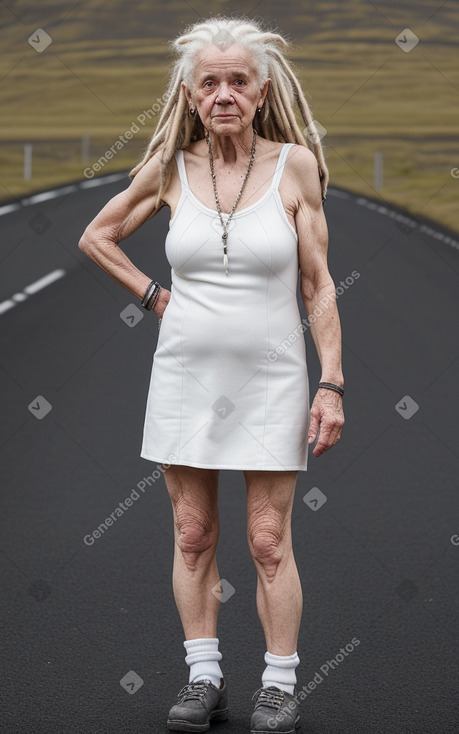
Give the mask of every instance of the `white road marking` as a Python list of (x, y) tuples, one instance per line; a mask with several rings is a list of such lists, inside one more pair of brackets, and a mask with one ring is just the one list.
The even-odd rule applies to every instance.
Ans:
[[(414, 229), (418, 226), (418, 222), (415, 218), (405, 215), (374, 202), (368, 200), (363, 197), (357, 197), (355, 200), (356, 203), (378, 213), (389, 217)], [(419, 230), (444, 243), (450, 245), (456, 249), (459, 249), (459, 241), (434, 229), (424, 224), (419, 225), (419, 229)]]
[(121, 179), (126, 178), (126, 174), (114, 174), (109, 176), (96, 178), (84, 181), (79, 184), (79, 187), (83, 189), (88, 188), (92, 188), (98, 186), (104, 185)]
[(61, 269), (57, 269), (49, 273), (45, 276), (29, 285), (24, 288), (24, 292), (27, 294), (33, 294), (41, 290), (65, 275), (65, 270)]
[[(42, 192), (21, 199), (19, 203), (11, 203), (0, 207), (0, 216), (5, 215), (31, 205), (35, 205), (45, 201), (64, 196), (79, 189), (91, 188), (108, 184), (128, 177), (126, 173), (117, 173), (90, 180), (84, 180), (74, 184), (70, 184), (57, 189), (54, 189)], [(16, 293), (10, 298), (0, 303), (0, 315), (27, 299), (28, 296), (34, 294), (64, 276), (66, 272), (60, 268), (49, 273), (33, 283), (25, 287), (23, 293)]]
[(333, 196), (340, 198), (348, 199), (351, 197), (350, 196), (347, 192), (341, 191), (340, 190), (329, 187), (328, 189), (328, 193)]
[(0, 304), (0, 315), (9, 310), (19, 303), (27, 299), (28, 295), (33, 295), (66, 275), (66, 271), (62, 269), (57, 269), (52, 271), (41, 278), (25, 287), (23, 292), (17, 292), (9, 299), (1, 303)]
[(19, 204), (11, 204), (0, 207), (0, 216), (17, 210), (20, 208)]
[(16, 304), (13, 300), (8, 300), (1, 303), (0, 304), (0, 315), (10, 309), (14, 307)]
[(35, 194), (21, 199), (19, 203), (11, 203), (0, 207), (0, 216), (13, 212), (23, 207), (32, 205), (56, 198), (64, 196), (76, 190), (96, 187), (111, 183), (128, 177), (126, 173), (117, 173), (88, 180), (84, 180), (77, 183), (64, 186), (60, 188), (46, 191)]

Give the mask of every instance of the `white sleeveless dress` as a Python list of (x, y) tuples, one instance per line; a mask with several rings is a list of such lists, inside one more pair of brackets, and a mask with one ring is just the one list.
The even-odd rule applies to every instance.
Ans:
[(291, 144), (282, 147), (270, 189), (252, 205), (235, 212), (228, 231), (229, 276), (225, 274), (223, 262), (222, 228), (217, 212), (201, 203), (188, 187), (183, 151), (177, 151), (176, 158), (182, 187), (181, 196), (166, 239), (166, 255), (171, 267), (171, 298), (164, 312), (153, 362), (146, 407), (141, 457), (157, 462), (215, 469), (262, 470), (306, 470), (308, 456), (309, 388), (304, 335), (296, 296), (299, 270), (297, 233), (288, 220), (277, 188)]

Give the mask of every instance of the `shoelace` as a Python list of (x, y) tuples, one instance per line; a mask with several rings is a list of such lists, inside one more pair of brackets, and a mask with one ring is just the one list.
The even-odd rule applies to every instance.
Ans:
[(252, 701), (259, 694), (257, 705), (267, 705), (279, 709), (284, 701), (284, 691), (280, 689), (274, 687), (270, 687), (266, 688), (262, 688), (258, 689), (252, 697)]
[(195, 699), (201, 699), (206, 692), (210, 681), (205, 680), (201, 680), (196, 682), (190, 683), (184, 686), (179, 693), (177, 697), (181, 703), (186, 700)]

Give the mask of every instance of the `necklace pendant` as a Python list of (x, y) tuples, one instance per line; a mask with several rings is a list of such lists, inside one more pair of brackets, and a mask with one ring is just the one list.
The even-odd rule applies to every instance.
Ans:
[(227, 227), (228, 227), (234, 212), (240, 200), (249, 176), (251, 169), (253, 165), (255, 156), (256, 136), (257, 134), (255, 129), (253, 129), (253, 136), (249, 164), (241, 187), (226, 222), (223, 221), (222, 213), (217, 190), (212, 148), (209, 132), (206, 135), (206, 140), (208, 144), (209, 152), (209, 161), (216, 205), (220, 221), (223, 230), (222, 239), (224, 252), (223, 261), (226, 275), (228, 275), (227, 241), (228, 235)]

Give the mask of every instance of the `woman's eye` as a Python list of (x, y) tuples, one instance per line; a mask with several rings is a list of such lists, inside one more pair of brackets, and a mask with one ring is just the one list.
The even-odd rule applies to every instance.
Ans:
[(235, 81), (236, 85), (241, 86), (245, 84), (245, 82), (243, 80), (239, 79)]

